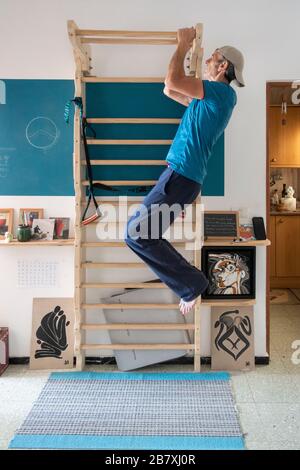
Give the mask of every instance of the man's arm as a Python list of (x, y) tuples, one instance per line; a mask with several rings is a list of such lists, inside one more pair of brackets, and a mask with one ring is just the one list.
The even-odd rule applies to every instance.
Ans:
[(174, 91), (169, 89), (166, 85), (163, 91), (165, 95), (179, 103), (187, 107), (189, 105), (193, 98), (190, 97), (180, 93)]
[(186, 54), (190, 48), (195, 35), (195, 28), (185, 28), (183, 29), (179, 29), (177, 34), (178, 42), (177, 48), (170, 62), (165, 82), (166, 87), (173, 91), (187, 96), (192, 98), (203, 99), (204, 95), (204, 92), (202, 80), (198, 78), (185, 76), (185, 73), (183, 64)]

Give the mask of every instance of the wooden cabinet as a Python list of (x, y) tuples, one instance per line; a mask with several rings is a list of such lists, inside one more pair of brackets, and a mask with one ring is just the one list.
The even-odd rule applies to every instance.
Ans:
[(300, 276), (300, 216), (276, 216), (276, 222), (275, 226), (276, 234), (276, 275), (290, 277)]
[(300, 215), (285, 216), (270, 216), (270, 227), (271, 251), (270, 259), (271, 265), (271, 287), (300, 287)]
[(300, 106), (287, 106), (286, 124), (282, 126), (282, 121), (281, 106), (269, 107), (269, 159), (271, 167), (300, 167)]

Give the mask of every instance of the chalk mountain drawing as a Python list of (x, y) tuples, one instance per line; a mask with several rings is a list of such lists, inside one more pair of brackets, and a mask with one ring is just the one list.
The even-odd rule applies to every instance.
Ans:
[(26, 138), (30, 145), (38, 149), (44, 150), (48, 150), (56, 144), (59, 137), (59, 131), (55, 123), (50, 119), (46, 117), (38, 116), (29, 122), (26, 128)]

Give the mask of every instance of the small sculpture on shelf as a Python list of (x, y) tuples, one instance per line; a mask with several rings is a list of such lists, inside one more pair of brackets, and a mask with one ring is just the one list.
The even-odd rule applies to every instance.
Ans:
[(294, 196), (295, 191), (294, 190), (292, 186), (289, 186), (286, 191), (286, 192), (285, 196), (281, 198), (281, 206), (282, 210), (291, 211), (295, 211), (296, 209), (296, 199)]
[(5, 231), (5, 239), (4, 237), (5, 243), (9, 243), (13, 241), (13, 234), (11, 232), (7, 231), (6, 233)]
[(289, 198), (293, 198), (295, 191), (292, 186), (289, 186), (287, 189), (287, 193), (286, 197)]

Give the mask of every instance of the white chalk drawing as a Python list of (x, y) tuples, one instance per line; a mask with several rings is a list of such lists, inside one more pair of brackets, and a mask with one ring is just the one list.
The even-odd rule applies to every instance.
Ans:
[(44, 150), (48, 150), (56, 144), (60, 133), (55, 123), (50, 119), (46, 117), (41, 116), (37, 116), (29, 122), (26, 128), (26, 138), (30, 145), (38, 149)]
[(6, 85), (4, 81), (2, 80), (0, 80), (0, 104), (6, 104)]
[(0, 179), (2, 178), (6, 178), (8, 175), (10, 167), (10, 160), (11, 156), (7, 154), (16, 150), (16, 148), (12, 147), (11, 148), (7, 147), (0, 147)]
[(8, 176), (9, 168), (9, 162), (10, 156), (6, 155), (0, 155), (0, 178), (5, 178)]

